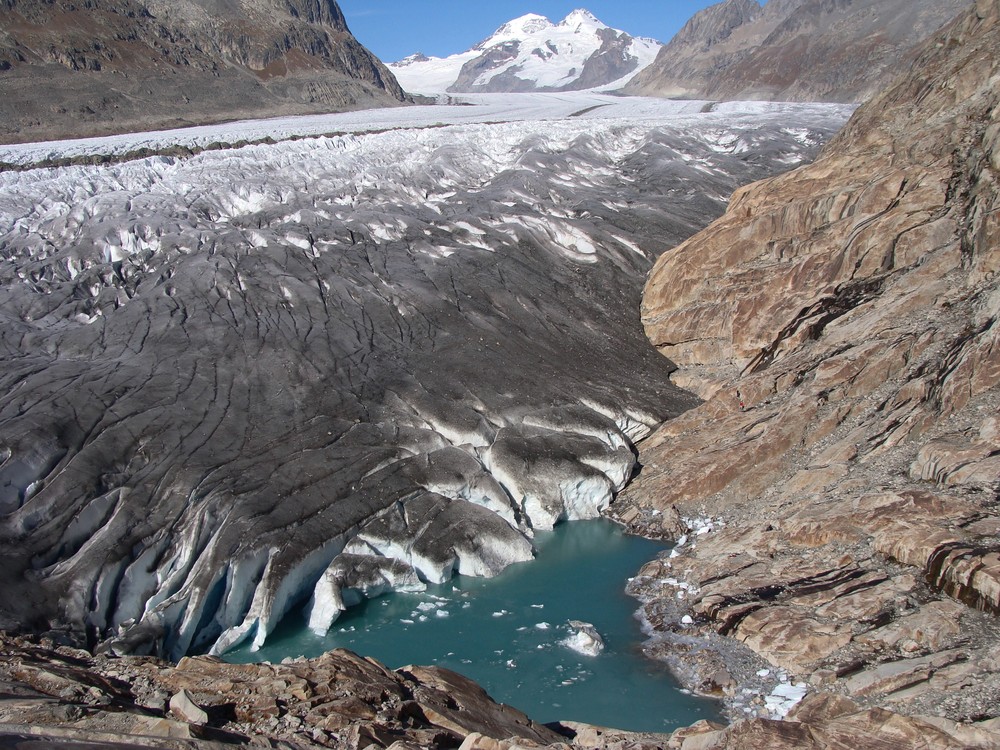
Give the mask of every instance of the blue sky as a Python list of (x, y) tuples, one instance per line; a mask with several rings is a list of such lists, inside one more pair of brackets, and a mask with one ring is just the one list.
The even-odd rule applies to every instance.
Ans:
[(649, 36), (665, 42), (697, 11), (719, 0), (508, 0), (493, 2), (478, 0), (338, 0), (350, 27), (357, 38), (383, 61), (392, 62), (419, 51), (432, 56), (444, 56), (464, 51), (491, 35), (502, 23), (528, 13), (538, 13), (558, 22), (574, 9), (583, 7), (610, 26), (637, 36)]

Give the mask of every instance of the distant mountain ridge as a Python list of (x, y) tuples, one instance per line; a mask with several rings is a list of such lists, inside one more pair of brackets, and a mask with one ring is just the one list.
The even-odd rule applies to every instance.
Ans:
[(100, 134), (239, 118), (304, 113), (401, 103), (406, 97), (390, 72), (353, 37), (335, 0), (87, 0), (86, 4), (67, 0), (0, 0), (0, 79), (6, 94), (0, 102), (0, 140), (19, 140)]
[(871, 97), (898, 73), (898, 67), (918, 44), (969, 5), (967, 0), (770, 0), (762, 6), (755, 0), (726, 0), (697, 13), (660, 52), (655, 62), (635, 76), (624, 89), (629, 94), (689, 98), (842, 101), (861, 101)]
[(557, 24), (538, 14), (527, 14), (504, 24), (492, 35), (466, 52), (444, 58), (428, 57), (418, 53), (388, 66), (407, 91), (424, 94), (450, 93), (482, 93), (578, 90), (619, 85), (654, 60), (661, 44), (653, 39), (633, 37), (625, 32), (610, 28), (588, 11), (578, 8)]

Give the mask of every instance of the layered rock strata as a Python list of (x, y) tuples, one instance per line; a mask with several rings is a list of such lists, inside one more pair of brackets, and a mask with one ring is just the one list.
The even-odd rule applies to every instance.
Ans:
[(390, 72), (351, 35), (338, 5), (332, 0), (179, 0), (92, 0), (86, 4), (35, 0), (4, 0), (0, 5), (0, 80), (5, 94), (0, 103), (0, 140), (11, 142), (97, 135), (245, 118), (332, 111), (402, 103), (407, 99)]
[(563, 737), (511, 707), (496, 703), (477, 685), (453, 672), (435, 667), (407, 667), (395, 671), (341, 649), (311, 660), (298, 660), (278, 665), (235, 665), (204, 657), (182, 660), (177, 666), (153, 659), (96, 657), (70, 648), (0, 636), (0, 683), (4, 688), (0, 703), (0, 734), (6, 743), (19, 736), (26, 745), (45, 736), (51, 741), (108, 746), (118, 743), (164, 748), (203, 748), (256, 744), (302, 748), (342, 748), (387, 747), (399, 741), (399, 747), (458, 747), (469, 734), (547, 745), (561, 741)]
[(164, 750), (219, 750), (250, 745), (298, 750), (384, 748), (460, 748), (464, 750), (516, 750), (526, 748), (630, 750), (721, 748), (728, 750), (831, 750), (848, 746), (862, 750), (973, 749), (994, 747), (997, 734), (939, 719), (915, 719), (881, 709), (864, 709), (842, 696), (814, 694), (797, 706), (786, 721), (748, 720), (727, 727), (703, 721), (668, 735), (640, 734), (570, 722), (541, 726), (511, 707), (493, 702), (477, 685), (446, 669), (410, 666), (395, 671), (341, 649), (312, 660), (291, 660), (279, 665), (234, 665), (203, 657), (184, 659), (177, 666), (146, 657), (99, 657), (51, 642), (11, 638), (0, 633), (0, 741), (9, 747), (29, 749), (43, 743), (78, 749), (140, 747)]
[[(1000, 404), (1000, 189), (1000, 3), (982, 0), (922, 49), (911, 72), (858, 112), (813, 165), (737, 191), (724, 218), (661, 258), (647, 282), (642, 315), (650, 339), (681, 368), (675, 381), (697, 390), (706, 402), (663, 427), (641, 447), (642, 471), (616, 511), (639, 529), (673, 536), (694, 529), (672, 556), (649, 564), (633, 585), (657, 634), (649, 650), (670, 659), (689, 654), (699, 666), (690, 679), (752, 714), (767, 708), (741, 692), (741, 682), (782, 672), (790, 684), (849, 696), (863, 705), (971, 722), (984, 732), (995, 731), (1000, 693), (1000, 556), (998, 408)], [(729, 661), (706, 654), (703, 638), (718, 645)]]

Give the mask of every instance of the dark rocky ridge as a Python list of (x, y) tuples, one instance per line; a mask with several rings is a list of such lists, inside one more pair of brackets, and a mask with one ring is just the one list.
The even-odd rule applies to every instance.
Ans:
[(0, 139), (9, 142), (122, 132), (243, 118), (319, 112), (402, 103), (406, 98), (390, 72), (352, 36), (334, 0), (229, 0), (217, 2), (210, 0), (95, 0), (82, 4), (59, 0), (3, 0), (0, 22), (0, 80), (5, 94), (0, 103)]
[(744, 99), (857, 102), (871, 98), (899, 73), (899, 66), (909, 64), (911, 51), (932, 33), (969, 4), (964, 0), (919, 0), (771, 0), (762, 6), (755, 0), (727, 0), (697, 13), (658, 55), (657, 60), (628, 83), (625, 90), (629, 94), (729, 100)]

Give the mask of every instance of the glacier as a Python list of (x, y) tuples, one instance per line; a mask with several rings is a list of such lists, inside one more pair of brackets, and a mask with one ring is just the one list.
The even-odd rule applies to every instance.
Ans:
[[(0, 195), (0, 584), (6, 603), (0, 626), (67, 630), (117, 653), (221, 652), (246, 640), (261, 646), (285, 613), (306, 606), (311, 627), (320, 632), (358, 598), (444, 579), (456, 572), (488, 576), (532, 554), (532, 533), (567, 519), (597, 517), (634, 472), (634, 442), (696, 401), (669, 381), (673, 366), (648, 345), (638, 319), (642, 283), (655, 258), (718, 215), (735, 187), (810, 159), (851, 112), (843, 106), (683, 103), (564, 94), (487, 97), (468, 107), (415, 107), (1, 148)], [(101, 165), (38, 166), (46, 160), (255, 139), (263, 133), (274, 141), (180, 156), (165, 153)]]

